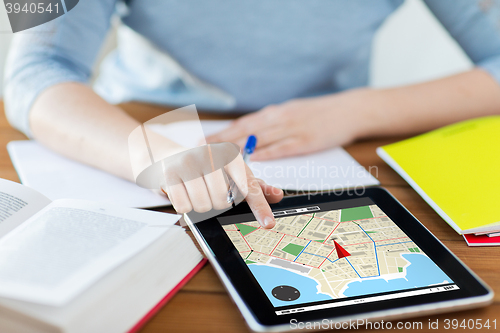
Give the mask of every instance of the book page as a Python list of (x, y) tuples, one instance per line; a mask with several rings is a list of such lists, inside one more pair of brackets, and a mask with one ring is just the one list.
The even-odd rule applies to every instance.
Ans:
[[(283, 158), (259, 162), (250, 160), (248, 164), (254, 175), (269, 184), (282, 189), (298, 191), (317, 191), (378, 185), (379, 181), (362, 166), (346, 151), (341, 146), (331, 149), (306, 155)], [(185, 147), (192, 148), (198, 146), (203, 138), (192, 134), (198, 133), (196, 121), (182, 121), (169, 124), (153, 124), (147, 125), (150, 129)], [(205, 136), (217, 133), (228, 127), (231, 122), (226, 120), (218, 121), (205, 121), (200, 122)]]
[(44, 207), (50, 204), (51, 200), (34, 190), (28, 187), (15, 182), (10, 181), (0, 178), (0, 238), (19, 225)]
[(0, 296), (53, 306), (61, 306), (68, 302), (107, 273), (148, 246), (171, 228), (180, 228), (174, 225), (181, 216), (163, 213), (126, 208), (119, 206), (76, 200), (58, 200), (48, 206), (0, 240)]

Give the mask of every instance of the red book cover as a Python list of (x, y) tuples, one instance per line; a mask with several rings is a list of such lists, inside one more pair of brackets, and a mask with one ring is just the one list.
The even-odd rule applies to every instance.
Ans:
[(487, 236), (489, 235), (483, 235), (465, 234), (467, 235), (463, 235), (469, 247), (470, 246), (499, 246), (500, 244), (500, 236), (492, 237)]
[(204, 258), (194, 267), (192, 271), (181, 280), (162, 300), (155, 306), (138, 322), (127, 332), (129, 333), (137, 333), (163, 306), (183, 287), (206, 263), (208, 259)]

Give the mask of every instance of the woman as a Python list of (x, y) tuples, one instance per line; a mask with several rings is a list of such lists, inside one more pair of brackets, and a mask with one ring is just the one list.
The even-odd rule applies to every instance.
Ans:
[[(420, 84), (390, 89), (367, 89), (371, 45), (376, 30), (404, 0), (304, 1), (300, 0), (228, 1), (131, 0), (124, 4), (109, 0), (85, 0), (67, 14), (39, 28), (51, 32), (16, 36), (9, 60), (5, 94), (7, 115), (14, 126), (56, 151), (132, 181), (126, 137), (139, 124), (110, 103), (130, 99), (181, 106), (194, 103), (201, 109), (247, 113), (226, 130), (209, 138), (209, 142), (230, 141), (241, 146), (248, 134), (256, 134), (259, 143), (253, 159), (262, 160), (313, 152), (367, 137), (417, 133), (468, 118), (499, 113), (500, 106), (500, 38), (492, 21), (474, 0), (426, 0), (426, 4), (477, 66), (472, 70), (446, 78)], [(202, 211), (223, 205), (227, 188), (205, 178), (195, 186), (187, 181), (173, 193), (167, 189), (176, 209), (181, 213), (191, 210)], [(113, 12), (118, 12), (122, 21), (129, 29), (124, 35), (140, 34), (161, 57), (153, 57), (143, 50), (144, 42), (133, 42), (134, 38), (120, 38), (118, 49), (106, 61), (96, 88), (102, 98), (86, 85), (92, 73), (92, 67), (109, 26)], [(274, 219), (266, 201), (279, 201), (282, 195), (254, 178), (242, 163), (239, 174), (247, 173), (249, 189), (247, 200), (262, 226), (273, 227)]]

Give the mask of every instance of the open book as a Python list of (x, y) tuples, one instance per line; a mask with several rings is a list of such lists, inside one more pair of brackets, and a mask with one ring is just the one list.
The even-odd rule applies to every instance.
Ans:
[(179, 220), (179, 215), (140, 210), (82, 200), (57, 200), (52, 202), (41, 194), (23, 185), (0, 179), (0, 332), (124, 332), (136, 327), (153, 308), (158, 309), (172, 290), (177, 290), (184, 280), (201, 266), (202, 256), (184, 229), (174, 224)]

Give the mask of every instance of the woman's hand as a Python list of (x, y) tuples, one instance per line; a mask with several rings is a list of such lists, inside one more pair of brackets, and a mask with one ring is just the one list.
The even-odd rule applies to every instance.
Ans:
[(227, 201), (228, 187), (228, 176), (234, 181), (239, 191), (246, 200), (259, 223), (265, 228), (271, 228), (276, 224), (269, 203), (279, 202), (284, 195), (281, 190), (265, 184), (262, 180), (256, 179), (233, 144), (229, 143), (220, 143), (193, 148), (174, 155), (166, 159), (162, 163), (165, 180), (161, 187), (166, 193), (178, 213), (187, 213), (193, 210), (199, 213), (205, 213), (213, 210), (226, 210), (231, 208), (231, 203)]
[(358, 89), (342, 93), (318, 97), (292, 100), (278, 105), (272, 105), (252, 114), (246, 115), (234, 121), (229, 128), (207, 138), (207, 142), (232, 142), (243, 147), (248, 136), (252, 134), (258, 138), (256, 152), (251, 156), (252, 160), (266, 160), (310, 153), (346, 144), (351, 142), (365, 134), (372, 121), (369, 115), (374, 106), (373, 102), (376, 92), (369, 89)]

